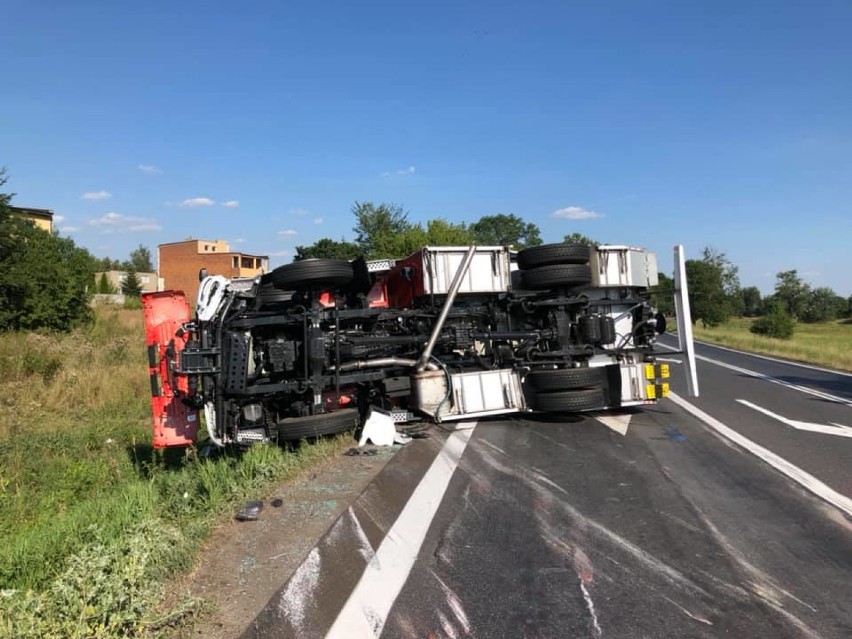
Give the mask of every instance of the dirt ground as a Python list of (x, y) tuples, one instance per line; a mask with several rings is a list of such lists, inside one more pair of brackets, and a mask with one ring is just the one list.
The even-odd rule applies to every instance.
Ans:
[[(239, 636), (300, 563), (334, 521), (357, 497), (396, 452), (397, 447), (375, 448), (376, 455), (337, 456), (301, 477), (281, 485), (263, 498), (264, 506), (258, 520), (241, 522), (234, 519), (218, 528), (211, 536), (194, 571), (171, 586), (176, 599), (186, 595), (202, 599), (206, 610), (191, 626), (179, 628), (171, 635), (176, 639), (203, 638), (224, 639)], [(281, 506), (275, 507), (271, 502), (281, 499)]]

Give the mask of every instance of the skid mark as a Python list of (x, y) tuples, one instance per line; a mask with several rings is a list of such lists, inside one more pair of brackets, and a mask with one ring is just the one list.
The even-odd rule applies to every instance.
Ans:
[[(673, 584), (710, 598), (710, 595), (702, 587), (677, 570), (596, 521), (586, 516), (571, 504), (561, 499), (556, 499), (557, 506), (575, 520), (642, 564), (649, 571), (656, 574)], [(548, 492), (542, 485), (567, 495), (567, 491), (548, 479), (539, 474), (521, 469), (514, 469), (500, 462), (492, 456), (482, 451), (481, 454), (484, 461), (500, 472), (515, 477), (527, 485), (535, 492)]]
[(797, 603), (816, 613), (816, 608), (781, 587), (766, 573), (748, 561), (744, 555), (735, 547), (728, 540), (704, 514), (696, 508), (696, 513), (721, 547), (751, 579), (748, 583), (750, 592), (758, 597), (806, 636), (816, 638), (820, 635), (811, 629), (807, 624), (785, 608), (784, 603), (785, 598)]
[(461, 601), (455, 592), (431, 569), (432, 574), (438, 582), (445, 596), (448, 606), (452, 611), (458, 622), (461, 626), (465, 634), (470, 634), (470, 623)]
[(663, 598), (680, 610), (688, 617), (694, 620), (709, 626), (715, 625), (709, 620), (705, 618), (695, 614), (691, 612), (686, 608), (670, 598), (664, 595)]
[(478, 444), (484, 445), (504, 455), (509, 456), (504, 450), (484, 439), (480, 439), (475, 442)]
[(588, 612), (592, 621), (592, 634), (595, 639), (602, 637), (602, 630), (599, 624), (593, 601), (585, 583), (581, 580), (580, 586)]

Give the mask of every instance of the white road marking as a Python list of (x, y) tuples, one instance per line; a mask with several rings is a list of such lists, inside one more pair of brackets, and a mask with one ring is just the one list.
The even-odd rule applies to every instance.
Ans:
[(695, 340), (697, 343), (714, 348), (727, 351), (738, 354), (745, 355), (783, 364), (844, 376), (852, 377), (852, 373), (835, 370), (810, 364), (806, 364), (782, 359), (760, 354), (743, 351), (703, 341)]
[(777, 420), (795, 429), (832, 435), (852, 438), (852, 428), (838, 424), (830, 425), (821, 424), (789, 419), (784, 417), (743, 399), (737, 399), (736, 401), (742, 404)]
[(847, 515), (852, 517), (852, 499), (837, 492), (810, 474), (769, 450), (757, 444), (703, 411), (671, 391), (668, 398), (718, 433), (764, 461), (822, 499), (839, 509)]
[(380, 636), (394, 602), (408, 578), (432, 521), (442, 500), (449, 483), (472, 435), (473, 427), (453, 432), (446, 441), (440, 453), (415, 489), (396, 521), (386, 535), (337, 617), (325, 639), (345, 639), (376, 638)]
[[(794, 390), (847, 406), (852, 407), (852, 401), (844, 398), (779, 379), (771, 376), (700, 355), (696, 355), (696, 359), (729, 369), (746, 375), (790, 388)], [(662, 344), (659, 345), (673, 350), (677, 350), (672, 347)]]
[(609, 414), (595, 415), (595, 419), (602, 423), (612, 430), (625, 437), (632, 417), (631, 413), (624, 413), (622, 414)]

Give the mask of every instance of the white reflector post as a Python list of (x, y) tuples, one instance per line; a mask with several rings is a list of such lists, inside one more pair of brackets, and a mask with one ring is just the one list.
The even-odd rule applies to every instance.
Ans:
[(688, 296), (688, 287), (685, 268), (684, 250), (682, 245), (675, 245), (674, 250), (674, 262), (675, 266), (674, 281), (674, 298), (678, 331), (679, 347), (683, 354), (689, 395), (693, 397), (699, 396), (699, 388), (697, 376), (692, 327), (691, 313)]

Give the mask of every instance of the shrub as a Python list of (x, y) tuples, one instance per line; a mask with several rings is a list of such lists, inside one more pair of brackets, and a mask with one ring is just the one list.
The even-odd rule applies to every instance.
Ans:
[(777, 308), (768, 314), (755, 320), (749, 329), (752, 333), (778, 339), (788, 339), (792, 337), (795, 329), (795, 321), (790, 315), (783, 311)]

